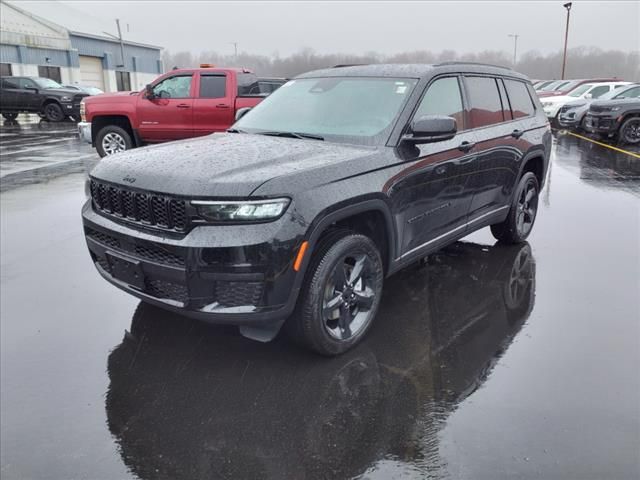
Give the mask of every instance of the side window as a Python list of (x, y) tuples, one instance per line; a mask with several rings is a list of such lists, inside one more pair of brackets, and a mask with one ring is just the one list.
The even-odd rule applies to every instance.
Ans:
[(504, 79), (504, 83), (507, 91), (514, 119), (530, 116), (535, 113), (535, 107), (527, 88), (526, 83), (514, 80)]
[(14, 79), (10, 79), (4, 78), (6, 79), (2, 79), (2, 88), (13, 89), (19, 89), (19, 85), (17, 81)]
[(445, 77), (437, 80), (429, 86), (420, 103), (415, 113), (414, 118), (426, 115), (441, 115), (453, 117), (456, 121), (457, 125), (459, 131), (465, 129), (464, 118), (464, 111), (459, 83), (457, 77)]
[(606, 85), (602, 86), (598, 86), (593, 88), (589, 93), (591, 94), (591, 98), (595, 99), (610, 91), (610, 87)]
[(224, 98), (226, 95), (226, 75), (201, 75), (200, 80), (200, 91), (199, 96), (202, 98)]
[(465, 78), (465, 83), (467, 90), (470, 106), (470, 119), (471, 127), (476, 128), (499, 123), (504, 121), (499, 93), (495, 79), (491, 77), (476, 77), (470, 76)]
[(180, 76), (175, 76), (167, 78), (154, 86), (153, 91), (156, 96), (163, 98), (189, 98), (190, 96), (192, 77), (191, 75), (182, 75)]
[(37, 88), (37, 85), (31, 79), (25, 78), (20, 78), (19, 81), (19, 88), (22, 89), (33, 88)]
[(503, 116), (505, 120), (510, 120), (514, 119), (512, 111), (513, 106), (510, 103), (509, 98), (506, 93), (505, 87), (503, 83), (502, 79), (496, 79), (499, 91), (502, 104)]

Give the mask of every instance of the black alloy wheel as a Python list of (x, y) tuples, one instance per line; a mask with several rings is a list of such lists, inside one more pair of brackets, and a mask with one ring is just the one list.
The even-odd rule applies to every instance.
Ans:
[(531, 172), (526, 172), (521, 178), (516, 189), (510, 209), (506, 219), (502, 223), (491, 225), (491, 231), (496, 239), (505, 243), (515, 244), (523, 242), (527, 238), (531, 232), (536, 218), (538, 208), (539, 184), (535, 175)]
[(52, 102), (45, 105), (43, 112), (45, 117), (48, 121), (55, 122), (59, 122), (64, 120), (65, 116), (60, 105)]
[(620, 139), (623, 143), (630, 144), (635, 144), (640, 143), (640, 117), (632, 117), (624, 122), (620, 129)]

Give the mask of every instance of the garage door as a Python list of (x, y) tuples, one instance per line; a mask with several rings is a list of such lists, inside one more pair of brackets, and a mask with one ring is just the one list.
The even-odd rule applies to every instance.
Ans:
[(83, 56), (79, 56), (80, 74), (80, 85), (91, 86), (104, 90), (104, 79), (103, 74), (102, 59), (97, 57)]

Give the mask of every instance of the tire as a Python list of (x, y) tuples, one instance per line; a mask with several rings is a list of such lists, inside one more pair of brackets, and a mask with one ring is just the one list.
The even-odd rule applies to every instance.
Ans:
[(307, 270), (295, 312), (287, 321), (285, 327), (290, 337), (298, 343), (322, 355), (333, 356), (343, 353), (355, 346), (365, 335), (371, 326), (379, 305), (382, 291), (384, 273), (381, 255), (374, 242), (366, 236), (345, 231), (337, 231), (329, 234), (322, 240)]
[(491, 225), (491, 231), (494, 237), (501, 242), (509, 244), (516, 244), (525, 241), (529, 235), (533, 227), (537, 213), (539, 192), (539, 183), (535, 175), (531, 172), (526, 172), (521, 178), (515, 191), (510, 209), (506, 219), (502, 223)]
[(58, 103), (52, 102), (45, 105), (43, 109), (44, 116), (48, 121), (53, 122), (59, 122), (63, 121), (66, 117), (61, 107)]
[(127, 131), (120, 127), (113, 125), (109, 125), (102, 128), (98, 133), (96, 139), (96, 149), (101, 158), (123, 151), (131, 149), (133, 145), (131, 137)]
[(627, 144), (634, 145), (640, 143), (640, 117), (633, 117), (628, 119), (624, 122), (620, 128), (618, 137), (620, 144)]
[(2, 115), (6, 120), (11, 121), (15, 120), (17, 118), (18, 114), (19, 113), (2, 113)]

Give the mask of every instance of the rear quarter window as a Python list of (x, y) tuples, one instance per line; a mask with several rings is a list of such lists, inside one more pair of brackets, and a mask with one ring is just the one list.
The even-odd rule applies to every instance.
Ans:
[(527, 86), (524, 82), (508, 79), (503, 79), (511, 107), (513, 118), (516, 119), (533, 115), (535, 112), (535, 106), (528, 90)]

